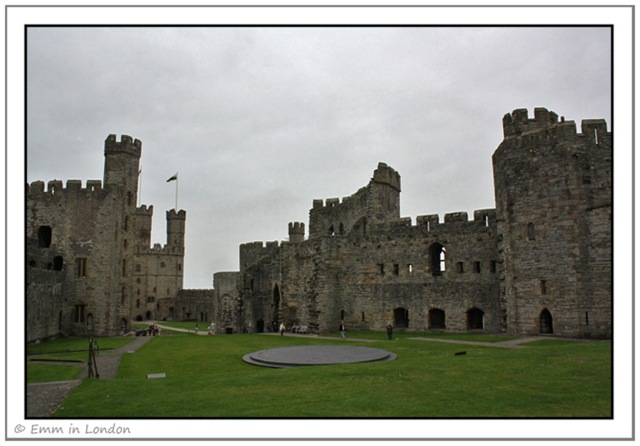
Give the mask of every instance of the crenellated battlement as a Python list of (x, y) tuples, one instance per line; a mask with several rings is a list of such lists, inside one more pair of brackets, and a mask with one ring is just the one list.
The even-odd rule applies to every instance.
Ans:
[(140, 205), (136, 210), (136, 215), (141, 216), (146, 216), (151, 217), (153, 214), (153, 205), (148, 206), (146, 205)]
[(186, 218), (186, 212), (185, 210), (181, 210), (177, 212), (176, 212), (175, 208), (170, 210), (166, 211), (166, 216), (167, 220), (172, 219), (176, 219), (185, 220)]
[(125, 153), (139, 158), (141, 155), (141, 148), (142, 144), (140, 140), (136, 139), (134, 140), (131, 136), (125, 135), (121, 135), (121, 141), (117, 141), (115, 134), (110, 134), (105, 141), (105, 155), (117, 153)]
[(595, 144), (599, 144), (608, 134), (606, 121), (602, 119), (589, 119), (581, 121), (581, 133), (577, 133), (575, 121), (565, 121), (563, 117), (558, 118), (557, 114), (544, 108), (534, 108), (534, 119), (529, 118), (527, 109), (517, 109), (503, 116), (503, 131), (505, 139), (513, 137), (553, 128), (563, 136), (572, 137), (580, 137), (588, 139)]
[(411, 217), (406, 217), (373, 223), (371, 228), (373, 234), (383, 232), (391, 234), (398, 230), (407, 231), (419, 231), (423, 232), (440, 231), (444, 231), (452, 229), (457, 231), (464, 227), (471, 228), (479, 228), (492, 226), (496, 225), (496, 209), (484, 209), (474, 211), (473, 219), (469, 220), (467, 212), (457, 212), (445, 214), (443, 222), (441, 224), (437, 214), (424, 215), (416, 217), (416, 224), (413, 226)]
[(81, 193), (96, 193), (102, 191), (102, 180), (87, 180), (85, 189), (82, 186), (82, 180), (67, 180), (65, 188), (63, 181), (59, 180), (51, 180), (46, 183), (46, 191), (45, 189), (45, 181), (35, 181), (30, 184), (27, 184), (27, 194), (32, 199), (37, 199), (38, 196), (50, 196), (59, 195), (61, 196), (67, 193), (72, 193), (76, 194)]
[(504, 137), (515, 136), (529, 131), (538, 130), (554, 126), (558, 124), (558, 116), (555, 112), (549, 111), (545, 108), (534, 108), (534, 119), (529, 119), (528, 109), (517, 109), (510, 113), (505, 114), (503, 118), (503, 129)]
[(301, 222), (290, 222), (288, 225), (289, 242), (300, 242), (304, 240), (305, 232), (305, 224)]

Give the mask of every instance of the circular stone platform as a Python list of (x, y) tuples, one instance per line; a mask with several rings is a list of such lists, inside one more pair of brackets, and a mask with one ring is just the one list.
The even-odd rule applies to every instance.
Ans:
[(352, 346), (299, 346), (295, 347), (286, 347), (263, 350), (248, 354), (243, 357), (244, 361), (251, 364), (267, 367), (278, 368), (321, 365), (356, 363), (390, 360), (395, 360), (397, 355), (381, 349)]

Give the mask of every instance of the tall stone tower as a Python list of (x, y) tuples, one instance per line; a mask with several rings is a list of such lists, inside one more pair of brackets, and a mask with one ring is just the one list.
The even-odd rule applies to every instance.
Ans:
[(516, 110), (503, 117), (504, 139), (493, 155), (493, 161), (499, 254), (503, 263), (500, 294), (503, 316), (502, 323), (509, 333), (516, 335), (553, 333), (565, 336), (610, 337), (612, 332), (611, 320), (612, 270), (612, 136), (603, 120), (582, 121), (581, 133), (577, 133), (575, 124), (543, 108), (535, 108), (533, 120), (529, 118), (527, 110)]

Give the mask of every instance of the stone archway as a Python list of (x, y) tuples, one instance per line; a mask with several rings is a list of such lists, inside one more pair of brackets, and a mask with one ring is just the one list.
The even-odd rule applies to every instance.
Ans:
[(540, 329), (540, 334), (553, 334), (553, 319), (551, 314), (548, 309), (544, 308), (539, 317)]
[(397, 328), (409, 328), (409, 313), (407, 309), (401, 307), (394, 309), (394, 326)]

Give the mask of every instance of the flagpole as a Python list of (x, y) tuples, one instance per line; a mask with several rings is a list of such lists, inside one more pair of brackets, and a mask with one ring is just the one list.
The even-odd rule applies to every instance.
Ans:
[(178, 182), (179, 180), (177, 176), (176, 181), (176, 193), (175, 202), (175, 206), (176, 214), (178, 211)]

